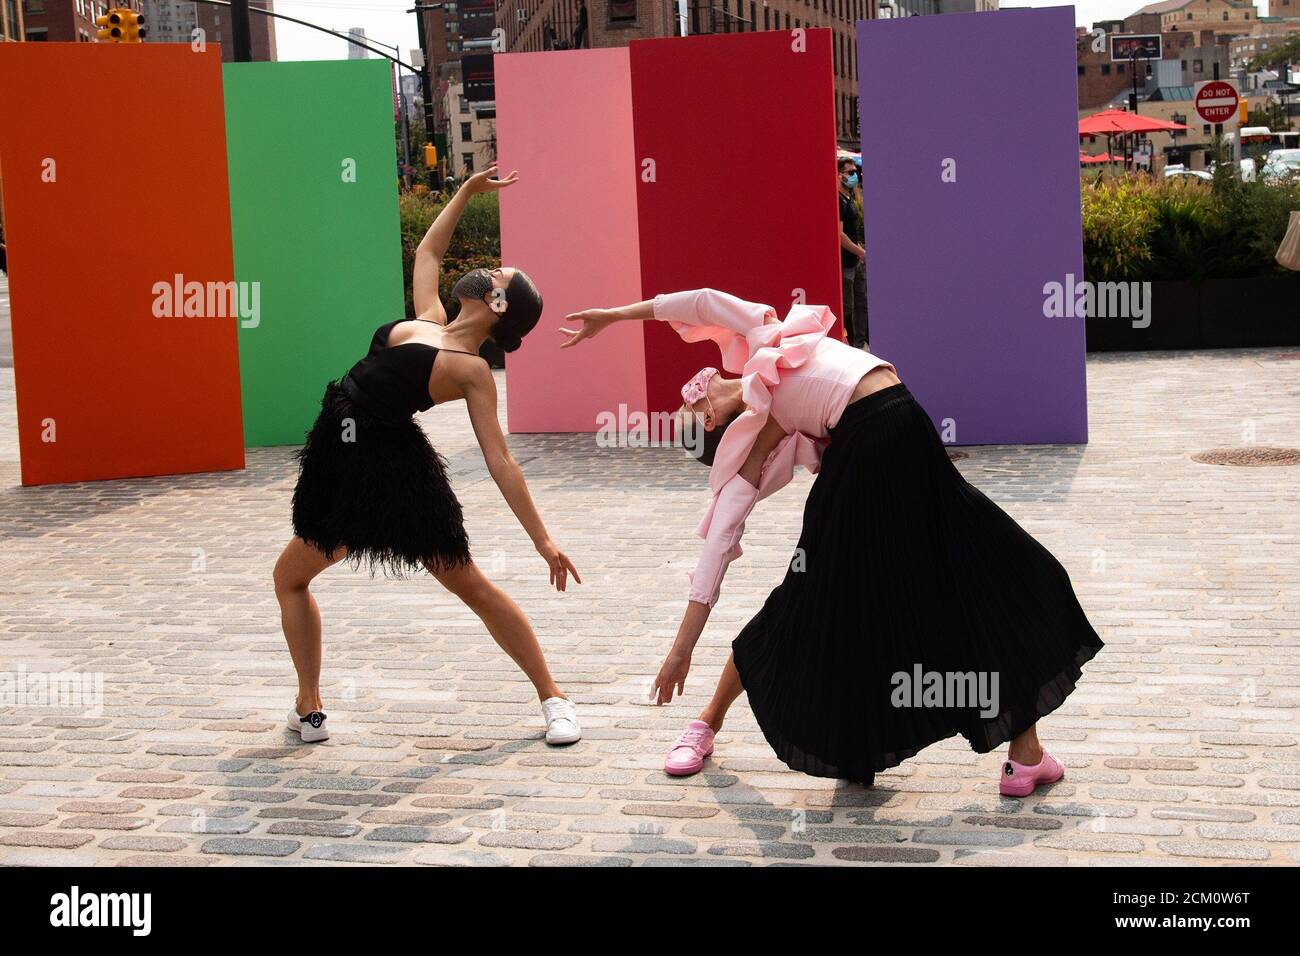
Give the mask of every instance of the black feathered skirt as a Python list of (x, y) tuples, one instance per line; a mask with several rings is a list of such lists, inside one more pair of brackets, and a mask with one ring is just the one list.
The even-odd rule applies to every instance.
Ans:
[(1081, 677), (1081, 667), (1104, 646), (1082, 610), (1063, 565), (955, 469), (931, 421), (904, 385), (895, 385), (850, 404), (835, 427), (805, 507), (798, 549), (783, 581), (733, 642), (734, 659), (757, 722), (778, 756), (793, 769), (809, 774), (872, 783), (875, 772), (894, 766), (937, 741), (960, 733), (981, 754), (1016, 736), (1061, 705)]
[(413, 417), (395, 421), (374, 415), (353, 401), (339, 383), (330, 383), (324, 393), (321, 410), (298, 454), (299, 474), (293, 497), (292, 517), (295, 534), (331, 557), (343, 548), (354, 567), (366, 563), (391, 575), (463, 565), (470, 560), (469, 542), (463, 525), (462, 508), (447, 479), (444, 459), (436, 452)]

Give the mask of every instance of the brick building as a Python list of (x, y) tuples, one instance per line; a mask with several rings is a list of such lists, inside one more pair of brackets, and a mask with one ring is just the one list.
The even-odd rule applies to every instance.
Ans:
[(117, 0), (111, 3), (100, 0), (22, 0), (23, 36), (28, 42), (96, 42), (98, 28), (94, 18), (104, 15), (110, 7), (125, 8), (143, 12), (141, 0)]
[[(190, 43), (196, 29), (202, 30), (206, 42), (220, 45), (223, 62), (234, 62), (233, 36), (229, 9), (213, 5), (175, 0), (142, 0), (142, 6), (146, 16), (147, 42)], [(274, 61), (276, 57), (274, 18), (252, 12), (250, 16), (251, 52), (253, 61)], [(273, 0), (250, 0), (250, 6), (274, 10)]]

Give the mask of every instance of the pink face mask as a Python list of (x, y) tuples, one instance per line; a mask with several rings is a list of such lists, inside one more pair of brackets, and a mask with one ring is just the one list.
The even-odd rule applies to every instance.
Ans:
[(707, 386), (712, 377), (718, 373), (717, 368), (707, 367), (702, 369), (689, 381), (681, 388), (681, 394), (688, 408), (692, 408), (693, 414), (693, 405), (701, 399), (707, 400), (710, 414), (716, 419), (711, 403), (707, 395)]

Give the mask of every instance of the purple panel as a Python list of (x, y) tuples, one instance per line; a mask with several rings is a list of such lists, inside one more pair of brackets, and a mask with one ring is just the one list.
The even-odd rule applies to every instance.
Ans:
[[(858, 22), (864, 193), (871, 349), (897, 365), (900, 375), (937, 423), (953, 420), (953, 444), (1086, 442), (1087, 432), (1084, 319), (1044, 317), (1045, 284), (1083, 278), (1074, 7), (1052, 7)], [(943, 163), (955, 160), (956, 182), (943, 181)]]

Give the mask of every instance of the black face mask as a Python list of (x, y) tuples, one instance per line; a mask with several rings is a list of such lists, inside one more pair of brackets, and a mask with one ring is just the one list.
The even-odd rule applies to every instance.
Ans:
[(485, 268), (478, 268), (465, 274), (457, 280), (452, 289), (452, 294), (457, 298), (482, 300), (493, 292), (494, 288), (489, 270)]

